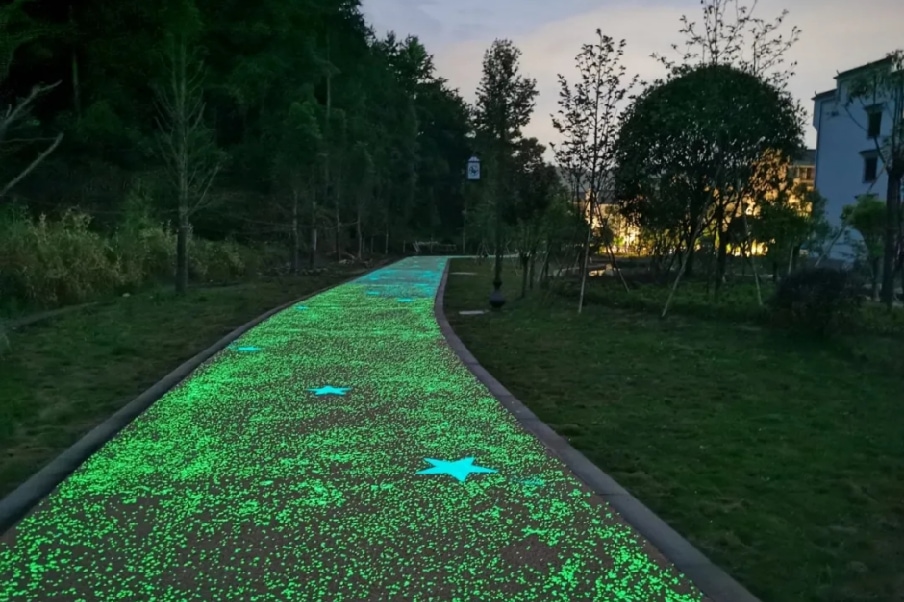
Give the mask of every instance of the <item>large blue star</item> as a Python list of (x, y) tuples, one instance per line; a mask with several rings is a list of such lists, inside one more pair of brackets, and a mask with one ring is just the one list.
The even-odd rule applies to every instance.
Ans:
[(418, 472), (415, 474), (449, 474), (461, 482), (464, 482), (470, 473), (496, 473), (496, 470), (473, 465), (475, 458), (471, 457), (467, 457), (456, 461), (448, 461), (430, 458), (425, 458), (425, 461), (433, 465), (431, 468), (425, 469)]
[(350, 389), (350, 387), (335, 387), (327, 385), (317, 388), (311, 388), (307, 390), (313, 393), (317, 396), (331, 395), (335, 395), (344, 396)]

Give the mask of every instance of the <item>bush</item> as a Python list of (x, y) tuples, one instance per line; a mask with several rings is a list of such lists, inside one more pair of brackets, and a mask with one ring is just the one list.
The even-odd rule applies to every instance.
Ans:
[(122, 280), (113, 250), (107, 240), (89, 229), (91, 217), (75, 209), (66, 211), (59, 221), (50, 221), (43, 215), (35, 221), (20, 213), (6, 212), (0, 222), (0, 256), (4, 259), (0, 269), (0, 286), (3, 295), (22, 300), (35, 307), (50, 307), (83, 302), (120, 285)]
[(771, 301), (773, 315), (778, 324), (803, 330), (816, 335), (822, 336), (849, 325), (856, 320), (862, 299), (856, 280), (850, 272), (831, 268), (814, 267), (802, 269), (789, 275), (780, 282)]
[(7, 327), (4, 321), (0, 318), (0, 359), (9, 352), (10, 346), (9, 339), (6, 332)]
[(162, 224), (152, 216), (152, 200), (146, 191), (140, 186), (131, 190), (124, 204), (124, 218), (117, 228), (112, 238), (112, 245), (115, 251), (125, 288), (132, 293), (149, 282), (173, 279), (176, 246), (174, 233), (166, 224)]
[(193, 237), (189, 243), (189, 272), (192, 279), (200, 282), (211, 283), (224, 283), (233, 281), (243, 276), (246, 270), (242, 249), (238, 244), (232, 241), (215, 242)]

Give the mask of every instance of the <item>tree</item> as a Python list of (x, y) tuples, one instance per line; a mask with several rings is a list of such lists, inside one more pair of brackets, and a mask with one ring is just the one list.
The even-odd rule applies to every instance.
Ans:
[[(565, 138), (561, 144), (553, 147), (557, 163), (566, 176), (576, 204), (587, 207), (587, 217), (591, 221), (595, 215), (605, 230), (609, 220), (601, 211), (602, 203), (612, 200), (615, 163), (615, 150), (619, 124), (617, 120), (621, 105), (638, 78), (626, 79), (626, 68), (622, 63), (626, 40), (617, 41), (596, 29), (597, 41), (593, 44), (584, 44), (576, 59), (580, 80), (572, 87), (563, 75), (559, 74), (560, 94), (558, 116), (553, 116), (552, 125)], [(582, 310), (587, 277), (592, 229), (588, 229), (582, 264), (582, 276), (578, 307), (578, 313)]]
[[(29, 18), (24, 12), (23, 7), (29, 0), (14, 0), (0, 8), (0, 87), (7, 82), (15, 54), (22, 46), (39, 39), (48, 29)], [(10, 152), (10, 147), (17, 150), (34, 143), (47, 142), (43, 137), (31, 135), (35, 127), (29, 127), (34, 120), (31, 111), (35, 102), (41, 97), (57, 87), (60, 81), (50, 85), (36, 84), (25, 97), (17, 99), (0, 107), (0, 148), (5, 152)], [(9, 174), (9, 179), (0, 186), (0, 202), (6, 197), (12, 188), (24, 179), (44, 160), (57, 149), (63, 138), (63, 133), (58, 133), (43, 150), (16, 173)], [(8, 135), (18, 130), (25, 130), (27, 134), (11, 140)]]
[[(750, 194), (744, 201), (748, 206), (741, 211), (742, 226), (739, 230), (740, 245), (744, 251), (751, 250), (754, 241), (765, 244), (767, 248), (767, 254), (772, 263), (773, 279), (778, 280), (780, 273), (780, 265), (786, 265), (785, 274), (789, 274), (803, 245), (814, 241), (816, 237), (823, 236), (828, 228), (825, 218), (825, 199), (816, 191), (794, 179), (792, 165), (787, 158), (772, 152), (768, 152), (757, 164), (748, 187)], [(747, 219), (748, 212), (756, 216), (751, 220)], [(755, 264), (751, 262), (755, 272)]]
[(526, 296), (529, 283), (533, 282), (532, 272), (540, 245), (543, 240), (543, 218), (547, 215), (549, 206), (560, 190), (561, 184), (556, 168), (544, 161), (543, 154), (546, 148), (535, 138), (521, 139), (517, 144), (514, 159), (514, 203), (510, 205), (506, 221), (517, 233), (518, 252), (522, 270), (522, 283), (521, 298)]
[[(275, 142), (273, 165), (273, 177), (278, 189), (286, 191), (289, 195), (288, 212), (291, 217), (291, 268), (293, 274), (298, 274), (300, 267), (300, 204), (303, 197), (307, 197), (310, 210), (310, 220), (312, 235), (317, 222), (316, 185), (319, 180), (318, 170), (322, 140), (316, 108), (312, 98), (299, 102), (291, 103), (279, 127)], [(313, 261), (314, 240), (310, 244), (312, 265)]]
[[(669, 81), (649, 87), (630, 107), (620, 130), (615, 154), (619, 166), (617, 184), (618, 197), (624, 214), (640, 221), (657, 221), (676, 231), (684, 246), (682, 261), (663, 312), (664, 317), (682, 276), (687, 272), (698, 239), (707, 224), (715, 224), (718, 232), (720, 261), (727, 255), (729, 225), (742, 207), (758, 162), (769, 150), (788, 162), (802, 146), (802, 126), (796, 104), (790, 96), (760, 78), (726, 65), (705, 65), (689, 70)], [(720, 277), (724, 266), (724, 259), (720, 264)]]
[(355, 227), (357, 241), (357, 256), (359, 260), (363, 258), (364, 248), (363, 224), (373, 193), (374, 162), (366, 144), (362, 142), (357, 142), (352, 152), (351, 172), (355, 174), (354, 197), (356, 214)]
[[(775, 19), (767, 20), (756, 16), (756, 0), (749, 7), (738, 0), (700, 0), (702, 11), (702, 30), (685, 15), (681, 17), (680, 33), (684, 35), (683, 49), (674, 43), (672, 47), (679, 55), (678, 61), (659, 55), (653, 54), (668, 70), (671, 78), (703, 66), (726, 65), (765, 81), (785, 94), (797, 63), (787, 61), (787, 51), (799, 40), (800, 30), (795, 26), (785, 28), (788, 13), (785, 9)], [(706, 225), (716, 243), (715, 292), (718, 295), (726, 270), (728, 258), (727, 249), (734, 235), (747, 236), (746, 217), (730, 212), (717, 204), (712, 223)], [(800, 129), (805, 121), (805, 110), (799, 102), (793, 101)], [(694, 250), (690, 248), (689, 267), (693, 267)], [(731, 206), (738, 208), (741, 204), (735, 201)]]
[(851, 115), (850, 107), (856, 103), (870, 115), (879, 115), (881, 124), (887, 118), (888, 126), (887, 133), (879, 132), (872, 138), (887, 176), (887, 180), (882, 270), (882, 300), (891, 308), (894, 301), (894, 279), (896, 258), (899, 264), (904, 261), (904, 231), (902, 227), (902, 201), (900, 193), (904, 176), (904, 50), (896, 50), (853, 79), (849, 86), (849, 95), (845, 102), (845, 107), (852, 119), (867, 131), (869, 125)]
[(172, 29), (166, 36), (163, 54), (165, 68), (164, 81), (157, 86), (159, 140), (161, 156), (166, 165), (177, 201), (177, 214), (176, 291), (183, 295), (188, 289), (189, 247), (192, 215), (210, 203), (209, 190), (221, 166), (221, 158), (215, 146), (212, 132), (205, 122), (205, 104), (203, 98), (205, 69), (198, 50), (192, 45), (200, 27), (200, 19), (195, 6), (189, 1), (175, 5)]
[(795, 62), (786, 63), (786, 53), (799, 39), (800, 29), (793, 25), (787, 33), (780, 33), (784, 26), (789, 11), (785, 10), (771, 22), (755, 16), (756, 0), (749, 7), (736, 0), (700, 0), (703, 16), (703, 31), (698, 31), (696, 22), (692, 21), (684, 14), (681, 18), (682, 28), (678, 31), (685, 36), (684, 47), (681, 51), (677, 43), (670, 46), (680, 55), (680, 61), (675, 61), (661, 55), (653, 54), (671, 73), (680, 74), (701, 65), (730, 65), (741, 71), (765, 80), (777, 88), (785, 90), (790, 79), (794, 74)]
[(845, 225), (853, 228), (861, 234), (864, 242), (865, 250), (871, 273), (871, 298), (878, 301), (879, 285), (880, 262), (885, 254), (885, 247), (887, 243), (887, 205), (873, 195), (860, 195), (855, 204), (845, 206), (842, 211), (842, 220)]
[(489, 146), (494, 159), (490, 177), (494, 181), (497, 222), (494, 279), (493, 284), (496, 303), (501, 305), (502, 229), (502, 216), (512, 191), (508, 181), (511, 176), (511, 160), (514, 145), (521, 137), (521, 129), (527, 125), (533, 110), (537, 94), (536, 81), (521, 75), (519, 61), (521, 53), (510, 40), (496, 39), (484, 55), (482, 77), (477, 89), (477, 98), (474, 110), (474, 125), (483, 135)]

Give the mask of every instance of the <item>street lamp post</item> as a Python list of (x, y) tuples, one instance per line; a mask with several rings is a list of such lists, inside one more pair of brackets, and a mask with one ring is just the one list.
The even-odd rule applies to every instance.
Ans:
[(495, 258), (493, 288), (489, 298), (489, 303), (492, 309), (500, 309), (506, 302), (503, 294), (501, 290), (502, 282), (502, 261), (503, 257), (502, 244), (503, 235), (502, 230), (502, 205), (500, 196), (497, 196), (496, 201), (495, 248)]

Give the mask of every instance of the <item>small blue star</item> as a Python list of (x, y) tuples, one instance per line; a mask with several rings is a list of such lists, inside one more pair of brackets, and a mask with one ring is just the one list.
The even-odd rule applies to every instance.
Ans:
[(243, 352), (256, 352), (262, 350), (258, 347), (250, 346), (242, 346), (237, 348), (238, 351)]
[(400, 298), (397, 300), (401, 303), (408, 303), (412, 302), (412, 299), (410, 298)]
[(371, 296), (378, 296), (381, 294), (377, 291), (368, 291), (367, 290), (366, 295)]
[(475, 458), (471, 457), (467, 457), (456, 461), (448, 461), (429, 458), (425, 458), (425, 461), (433, 465), (431, 468), (425, 469), (418, 472), (415, 474), (449, 474), (461, 482), (464, 482), (470, 473), (496, 473), (496, 470), (473, 465)]
[(326, 385), (319, 388), (311, 388), (307, 390), (313, 393), (317, 396), (334, 395), (344, 396), (351, 388), (349, 387), (335, 387), (328, 385)]
[(307, 310), (309, 308), (305, 305), (298, 305), (294, 307), (296, 308), (294, 309), (301, 311)]

